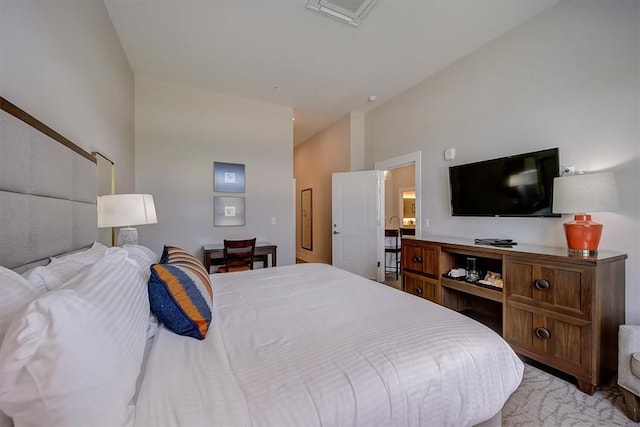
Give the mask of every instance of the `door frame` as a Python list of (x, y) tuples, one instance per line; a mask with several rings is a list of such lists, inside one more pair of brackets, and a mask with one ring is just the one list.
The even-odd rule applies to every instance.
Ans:
[[(415, 232), (417, 237), (421, 237), (423, 224), (421, 202), (422, 197), (421, 188), (421, 150), (374, 163), (374, 169), (384, 171), (414, 164), (415, 175), (414, 178), (414, 182), (416, 197), (416, 217)], [(384, 222), (385, 215), (384, 211), (382, 213), (382, 219)], [(384, 236), (381, 241), (384, 242)], [(384, 202), (382, 204), (384, 209)]]

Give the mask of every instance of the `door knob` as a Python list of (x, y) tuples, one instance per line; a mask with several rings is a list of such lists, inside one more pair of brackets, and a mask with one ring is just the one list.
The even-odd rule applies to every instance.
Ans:
[(339, 234), (341, 233), (337, 231), (333, 231), (333, 234)]

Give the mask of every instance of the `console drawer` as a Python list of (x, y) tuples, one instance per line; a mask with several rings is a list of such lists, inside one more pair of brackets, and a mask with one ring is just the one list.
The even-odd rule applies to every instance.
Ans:
[(402, 244), (402, 263), (403, 271), (411, 271), (435, 279), (439, 279), (439, 268), (440, 246), (430, 245), (410, 240), (403, 239)]
[(544, 310), (540, 310), (512, 301), (507, 301), (504, 338), (516, 351), (541, 362), (562, 370), (578, 377), (591, 377), (592, 351), (592, 323), (583, 319), (567, 316), (556, 316)]
[(405, 272), (403, 275), (403, 287), (404, 291), (411, 294), (431, 301), (439, 304), (439, 286), (438, 281), (427, 279), (419, 275)]
[(589, 320), (591, 319), (593, 270), (587, 266), (564, 263), (542, 262), (533, 262), (529, 260), (516, 257), (505, 257), (506, 263), (505, 270), (506, 274), (505, 281), (509, 285), (505, 288), (507, 299), (522, 302), (533, 306), (552, 310), (556, 312)]

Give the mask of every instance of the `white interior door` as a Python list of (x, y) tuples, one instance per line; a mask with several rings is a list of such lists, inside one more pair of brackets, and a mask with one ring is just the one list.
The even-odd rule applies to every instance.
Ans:
[(334, 173), (332, 178), (332, 258), (334, 266), (374, 280), (384, 281), (384, 258), (383, 229), (382, 224), (384, 216), (384, 181), (382, 172), (375, 170), (354, 172)]

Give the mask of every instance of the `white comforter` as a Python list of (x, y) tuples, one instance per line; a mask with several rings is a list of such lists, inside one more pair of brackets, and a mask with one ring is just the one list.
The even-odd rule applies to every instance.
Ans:
[(137, 403), (135, 424), (139, 426), (349, 426), (353, 425), (372, 426), (463, 426), (476, 424), (494, 416), (521, 381), (524, 366), (508, 345), (490, 329), (453, 311), (397, 290), (323, 264), (296, 265), (212, 276), (215, 304), (214, 321), (205, 341), (178, 336), (160, 327), (147, 362)]

